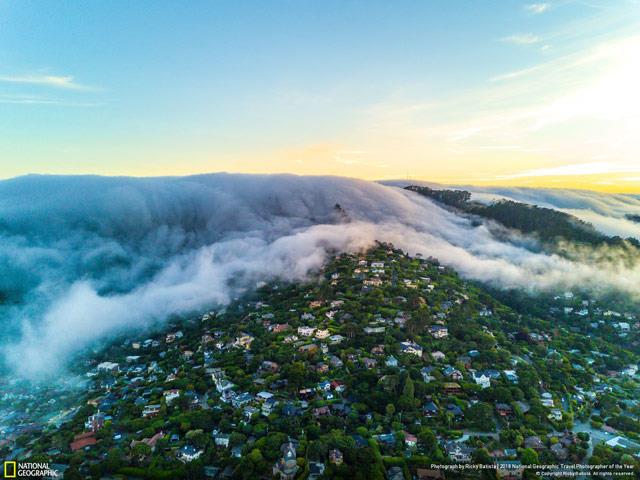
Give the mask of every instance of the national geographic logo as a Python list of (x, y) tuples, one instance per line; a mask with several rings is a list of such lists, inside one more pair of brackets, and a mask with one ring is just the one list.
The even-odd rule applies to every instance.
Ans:
[(5, 461), (4, 464), (4, 478), (16, 478), (17, 466), (15, 461)]
[(3, 478), (7, 479), (36, 477), (37, 478), (57, 478), (59, 473), (50, 468), (48, 463), (19, 462), (13, 461), (4, 461), (3, 470)]

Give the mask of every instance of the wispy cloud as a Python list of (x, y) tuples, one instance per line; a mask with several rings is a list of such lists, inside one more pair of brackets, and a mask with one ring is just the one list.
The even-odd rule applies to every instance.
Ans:
[(525, 10), (533, 14), (540, 14), (545, 12), (551, 7), (551, 3), (531, 3), (533, 4), (528, 4), (525, 6)]
[(40, 75), (25, 74), (27, 75), (0, 75), (0, 82), (30, 85), (40, 86), (71, 90), (91, 90), (91, 87), (77, 83), (73, 76)]
[(599, 174), (624, 173), (635, 173), (640, 172), (640, 165), (628, 162), (590, 162), (584, 163), (565, 165), (555, 167), (534, 169), (524, 171), (509, 175), (500, 176), (499, 178), (507, 179), (531, 177), (552, 176), (594, 175)]
[(529, 45), (538, 43), (542, 40), (538, 36), (528, 33), (523, 34), (516, 34), (502, 38), (501, 41), (514, 44), (521, 45)]
[(74, 107), (96, 107), (102, 105), (101, 103), (91, 102), (77, 102), (47, 97), (31, 95), (14, 95), (0, 94), (0, 104), (35, 106), (51, 106)]

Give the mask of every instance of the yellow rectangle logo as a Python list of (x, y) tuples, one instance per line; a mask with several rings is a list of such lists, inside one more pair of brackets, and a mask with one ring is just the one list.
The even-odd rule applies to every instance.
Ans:
[(4, 464), (4, 478), (16, 478), (17, 476), (17, 470), (16, 461), (5, 461)]

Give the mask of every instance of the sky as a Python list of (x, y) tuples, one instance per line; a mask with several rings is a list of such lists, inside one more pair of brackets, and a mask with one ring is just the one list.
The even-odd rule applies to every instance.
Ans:
[(412, 178), (451, 184), (504, 185), (581, 188), (617, 192), (640, 192), (640, 4), (638, 0), (462, 1), (224, 1), (126, 1), (92, 2), (0, 0), (0, 179), (34, 173), (152, 176), (218, 172), (328, 174), (373, 179)]

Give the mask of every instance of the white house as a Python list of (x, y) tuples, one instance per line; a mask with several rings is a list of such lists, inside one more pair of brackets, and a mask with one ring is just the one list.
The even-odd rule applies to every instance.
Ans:
[(330, 333), (328, 329), (318, 329), (315, 333), (315, 337), (319, 339), (324, 339), (329, 337), (330, 335)]
[(477, 376), (476, 372), (473, 372), (472, 377), (476, 384), (481, 386), (482, 389), (490, 388), (491, 384), (491, 379), (483, 373), (481, 375)]
[(405, 341), (400, 343), (402, 353), (415, 355), (422, 358), (423, 351), (422, 347), (415, 343), (410, 341)]
[(164, 398), (167, 405), (170, 405), (175, 399), (179, 398), (180, 394), (180, 390), (178, 389), (171, 389), (169, 390), (165, 390), (163, 393)]
[(114, 362), (110, 362), (106, 361), (107, 362), (102, 362), (96, 366), (98, 371), (113, 372), (118, 372), (119, 370), (119, 364)]
[(297, 333), (302, 336), (307, 337), (312, 337), (314, 334), (316, 330), (314, 327), (305, 326), (301, 326), (297, 328)]
[(190, 445), (185, 445), (180, 449), (178, 457), (180, 461), (185, 462), (190, 462), (199, 458), (202, 454), (204, 450), (198, 450), (194, 447)]

